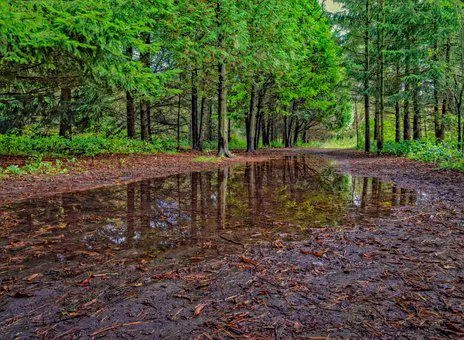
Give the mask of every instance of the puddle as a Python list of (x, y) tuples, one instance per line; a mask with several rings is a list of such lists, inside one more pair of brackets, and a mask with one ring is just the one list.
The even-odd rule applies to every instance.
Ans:
[(324, 159), (313, 156), (288, 158), (228, 167), (215, 171), (173, 176), (162, 179), (147, 180), (136, 183), (76, 193), (65, 194), (7, 205), (0, 208), (2, 260), (0, 266), (0, 280), (4, 283), (19, 276), (27, 277), (34, 273), (64, 277), (69, 268), (79, 266), (83, 271), (87, 265), (118, 259), (122, 261), (141, 256), (157, 262), (168, 261), (172, 258), (190, 260), (196, 256), (198, 260), (218, 256), (224, 249), (216, 245), (227, 245), (230, 251), (239, 252), (241, 245), (265, 241), (305, 239), (305, 230), (312, 228), (343, 227), (347, 220), (360, 222), (373, 217), (388, 217), (396, 207), (416, 205), (418, 194), (374, 178), (359, 178), (338, 174)]

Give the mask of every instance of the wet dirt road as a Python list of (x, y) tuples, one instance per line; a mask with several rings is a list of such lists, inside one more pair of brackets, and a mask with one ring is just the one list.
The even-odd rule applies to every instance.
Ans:
[(281, 338), (314, 336), (389, 337), (442, 337), (459, 338), (463, 336), (463, 259), (464, 225), (461, 175), (450, 172), (443, 173), (423, 164), (386, 158), (376, 159), (349, 152), (298, 152), (304, 154), (239, 164), (226, 164), (212, 169), (91, 190), (32, 199), (4, 205), (0, 208), (2, 257), (1, 268), (0, 332), (6, 337), (152, 337), (182, 338), (247, 337)]

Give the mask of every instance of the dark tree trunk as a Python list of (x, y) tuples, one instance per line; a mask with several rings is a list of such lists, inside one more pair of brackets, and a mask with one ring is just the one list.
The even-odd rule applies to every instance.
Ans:
[[(135, 107), (135, 102), (132, 91), (126, 91), (126, 108), (127, 136), (132, 139), (136, 137), (135, 122), (136, 118)], [(128, 56), (132, 60), (133, 53), (133, 49), (129, 48), (127, 51)]]
[(214, 140), (213, 139), (213, 122), (212, 118), (213, 114), (213, 104), (211, 101), (209, 104), (209, 111), (207, 121), (207, 139), (210, 141)]
[(150, 110), (149, 103), (145, 100), (141, 100), (140, 107), (140, 122), (141, 136), (141, 140), (145, 141), (149, 141), (149, 118), (148, 120)]
[(377, 152), (381, 153), (383, 149), (384, 139), (384, 51), (383, 53), (384, 45), (384, 28), (383, 30), (385, 20), (384, 11), (384, 0), (380, 0), (380, 17), (382, 25), (380, 26), (379, 35), (379, 95), (378, 93), (379, 101), (379, 118), (378, 116), (379, 123), (379, 127), (377, 143)]
[(219, 73), (218, 90), (218, 150), (217, 155), (220, 157), (226, 156), (227, 157), (232, 157), (228, 147), (229, 136), (228, 135), (228, 126), (227, 111), (226, 102), (227, 90), (225, 85), (226, 71), (226, 67), (224, 63), (220, 63), (218, 69)]
[(193, 70), (191, 77), (192, 84), (191, 103), (191, 144), (193, 150), (199, 150), (199, 139), (198, 130), (199, 132), (198, 123), (198, 91), (196, 83), (197, 76), (197, 72)]
[[(406, 80), (405, 83), (405, 91), (404, 89), (405, 95), (404, 103), (403, 130), (403, 139), (406, 141), (411, 139), (411, 134), (410, 113), (409, 97), (410, 93), (410, 85), (408, 80)], [(407, 55), (406, 59), (405, 70), (405, 75), (408, 76), (409, 74), (409, 58)]]
[[(229, 126), (227, 116), (227, 98), (226, 75), (226, 65), (224, 60), (221, 60), (218, 65), (218, 83), (217, 87), (218, 93), (218, 149), (217, 155), (220, 157), (226, 156), (227, 157), (233, 157), (228, 147), (229, 141)], [(218, 35), (218, 46), (223, 49), (224, 45), (224, 36), (222, 30), (222, 14), (221, 1), (216, 1), (216, 16), (217, 26), (220, 32)]]
[(414, 113), (413, 118), (413, 139), (416, 140), (420, 140), (422, 136), (421, 125), (420, 109), (419, 104), (419, 85), (414, 84), (413, 95), (413, 109)]
[(136, 137), (135, 122), (135, 115), (136, 117), (135, 108), (135, 101), (130, 91), (126, 91), (126, 107), (127, 129), (127, 136), (132, 139)]
[(293, 134), (293, 145), (297, 145), (299, 137), (300, 129), (300, 123), (298, 119), (299, 118), (295, 118), (295, 126)]
[(247, 152), (255, 152), (255, 144), (256, 122), (257, 98), (257, 87), (256, 82), (252, 81), (250, 96), (250, 104), (248, 113), (246, 119), (246, 128), (247, 148)]
[[(401, 140), (401, 117), (400, 102), (397, 98), (395, 104), (395, 140), (398, 144)], [(396, 78), (398, 91), (401, 91), (400, 69), (399, 64), (398, 63), (396, 69)]]
[(370, 61), (369, 51), (370, 31), (370, 0), (365, 0), (365, 25), (364, 48), (364, 85), (364, 98), (365, 120), (365, 151), (370, 153), (370, 111), (369, 88), (369, 83)]
[[(151, 113), (150, 102), (147, 100), (142, 98), (140, 108), (140, 121), (141, 135), (141, 139), (145, 141), (151, 141), (151, 128), (150, 119)], [(145, 67), (150, 68), (150, 54), (146, 53), (141, 56), (141, 61)], [(150, 34), (147, 34), (145, 39), (147, 44), (151, 44), (151, 38)]]
[(207, 104), (207, 100), (206, 96), (201, 98), (200, 115), (200, 120), (198, 126), (199, 129), (198, 134), (198, 150), (201, 151), (203, 150), (203, 143), (205, 139), (206, 126), (207, 118), (207, 110), (206, 106)]
[(59, 135), (63, 137), (70, 137), (72, 130), (72, 122), (73, 118), (70, 106), (70, 102), (72, 97), (71, 89), (67, 87), (63, 87), (65, 88), (61, 88), (60, 101), (60, 108), (59, 106), (60, 114), (60, 118)]

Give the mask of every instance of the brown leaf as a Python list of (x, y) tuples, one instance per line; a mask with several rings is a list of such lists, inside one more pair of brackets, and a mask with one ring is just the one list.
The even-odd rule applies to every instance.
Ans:
[(195, 307), (194, 316), (197, 317), (201, 314), (203, 310), (207, 305), (208, 304), (200, 304)]
[(248, 258), (244, 256), (240, 256), (241, 261), (245, 263), (250, 264), (254, 266), (257, 266), (258, 264), (259, 263), (254, 260), (249, 258)]
[(87, 278), (81, 281), (77, 284), (78, 286), (85, 287), (89, 286), (93, 278), (93, 275), (92, 275)]
[(42, 274), (40, 273), (37, 273), (33, 274), (29, 276), (24, 279), (26, 281), (31, 282), (38, 278), (42, 276)]

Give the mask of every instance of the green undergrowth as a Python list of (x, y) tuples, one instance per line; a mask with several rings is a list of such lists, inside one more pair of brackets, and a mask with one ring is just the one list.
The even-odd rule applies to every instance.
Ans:
[(441, 168), (462, 171), (464, 172), (464, 154), (462, 151), (458, 151), (456, 145), (451, 144), (436, 143), (432, 141), (403, 141), (398, 143), (394, 142), (386, 142), (382, 153), (396, 156), (400, 156), (419, 161), (435, 163)]
[(72, 156), (95, 156), (109, 154), (151, 154), (161, 152), (175, 152), (177, 147), (176, 142), (169, 140), (155, 140), (150, 143), (138, 140), (133, 140), (125, 138), (107, 138), (102, 136), (88, 135), (80, 135), (69, 139), (57, 136), (43, 137), (15, 136), (16, 135), (0, 135), (0, 155), (17, 156), (69, 157)]
[[(54, 161), (43, 161), (41, 157), (35, 157), (27, 160), (25, 165), (21, 166), (13, 164), (8, 166), (4, 168), (0, 167), (0, 178), (4, 179), (15, 176), (34, 175), (53, 175), (64, 174), (68, 172), (68, 170), (64, 164), (63, 160), (58, 159)], [(75, 162), (75, 159), (67, 160), (68, 164), (69, 163)]]

